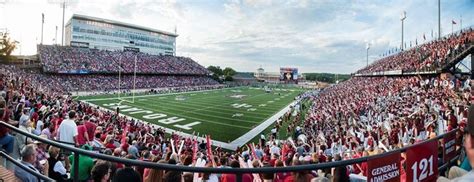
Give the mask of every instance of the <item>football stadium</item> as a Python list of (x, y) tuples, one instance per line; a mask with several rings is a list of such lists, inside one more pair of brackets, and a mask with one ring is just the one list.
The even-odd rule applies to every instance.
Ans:
[(81, 0), (51, 1), (7, 0), (0, 3), (0, 181), (189, 182), (312, 182), (449, 181), (474, 181), (474, 84), (474, 2), (461, 0), (379, 1), (259, 1), (132, 1), (128, 0), (91, 2)]

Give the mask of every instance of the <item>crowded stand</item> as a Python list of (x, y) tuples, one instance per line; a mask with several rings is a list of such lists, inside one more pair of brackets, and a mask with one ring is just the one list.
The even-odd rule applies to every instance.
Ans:
[(64, 46), (46, 45), (38, 45), (39, 60), (41, 61), (42, 67), (44, 72), (55, 73), (119, 73), (135, 73), (135, 58), (137, 63), (137, 73), (148, 74), (168, 74), (191, 75), (206, 75), (210, 72), (208, 70), (190, 58), (165, 55), (153, 55), (140, 52), (122, 51), (112, 51)]
[(44, 88), (53, 91), (63, 93), (73, 93), (79, 91), (91, 91), (100, 92), (115, 91), (119, 89), (119, 84), (121, 89), (133, 89), (134, 81), (136, 82), (135, 88), (146, 89), (166, 88), (175, 87), (182, 87), (184, 88), (196, 86), (200, 87), (217, 85), (218, 82), (206, 76), (185, 76), (157, 75), (137, 75), (136, 78), (132, 75), (124, 75), (120, 76), (114, 75), (93, 75), (89, 74), (85, 75), (77, 75), (45, 74), (41, 74), (40, 72), (32, 70), (26, 70), (16, 69), (13, 67), (8, 67), (11, 69), (15, 69), (15, 71), (27, 80), (38, 83), (40, 89)]
[[(229, 168), (279, 167), (321, 163), (355, 158), (383, 153), (393, 149), (414, 144), (444, 133), (460, 126), (465, 126), (467, 121), (467, 105), (471, 99), (469, 79), (452, 77), (446, 75), (426, 77), (417, 76), (403, 77), (353, 78), (347, 81), (320, 91), (308, 91), (294, 99), (300, 100), (308, 99), (313, 103), (307, 113), (291, 114), (296, 110), (296, 106), (277, 121), (272, 132), (262, 136), (259, 143), (243, 146), (233, 153), (219, 148), (207, 150), (209, 146), (205, 140), (198, 140), (193, 137), (183, 137), (176, 133), (166, 136), (163, 128), (130, 119), (110, 111), (105, 111), (82, 102), (73, 100), (70, 96), (59, 94), (53, 89), (47, 89), (62, 82), (41, 82), (41, 78), (29, 79), (34, 76), (49, 80), (51, 75), (33, 74), (18, 70), (13, 67), (3, 67), (0, 78), (0, 104), (2, 120), (41, 137), (64, 142), (75, 146), (113, 156), (152, 162), (190, 166)], [(131, 181), (235, 181), (236, 176), (231, 174), (201, 174), (126, 166), (122, 164), (98, 160), (85, 156), (80, 156), (79, 180), (116, 181), (123, 179)], [(57, 148), (11, 133), (0, 125), (2, 148), (15, 158), (21, 158), (24, 164), (34, 166), (36, 170), (58, 181), (66, 180), (72, 171), (72, 157)], [(362, 177), (367, 175), (367, 166), (363, 163), (340, 168), (273, 174), (243, 174), (243, 181), (299, 181), (324, 180), (345, 181)], [(25, 175), (24, 171), (10, 166), (21, 180), (28, 180), (31, 175)], [(288, 125), (287, 134), (290, 138), (282, 137), (277, 134), (283, 125)], [(308, 115), (302, 124), (298, 122), (303, 114)], [(183, 145), (182, 150), (171, 147)]]
[(360, 74), (368, 74), (376, 72), (400, 70), (406, 72), (435, 71), (447, 64), (452, 55), (455, 55), (470, 47), (474, 42), (474, 32), (472, 28), (470, 28), (457, 33), (446, 36), (441, 39), (432, 41), (409, 49), (396, 54), (385, 57), (356, 72)]

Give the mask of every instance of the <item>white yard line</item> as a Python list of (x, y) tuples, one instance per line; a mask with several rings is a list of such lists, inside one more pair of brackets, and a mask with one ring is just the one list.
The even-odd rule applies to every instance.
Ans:
[(242, 146), (258, 135), (260, 133), (273, 124), (278, 118), (282, 116), (287, 112), (289, 111), (291, 106), (295, 105), (296, 101), (293, 101), (293, 102), (287, 105), (286, 107), (279, 111), (275, 114), (248, 132), (231, 142), (230, 144), (236, 146)]

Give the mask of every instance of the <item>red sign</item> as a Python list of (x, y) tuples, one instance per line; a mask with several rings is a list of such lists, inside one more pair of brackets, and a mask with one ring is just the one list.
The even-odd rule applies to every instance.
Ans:
[(452, 132), (445, 134), (443, 137), (443, 161), (444, 163), (448, 162), (456, 156), (456, 132)]
[(418, 182), (425, 181), (435, 181), (437, 177), (438, 173), (438, 169), (437, 165), (438, 165), (437, 151), (438, 144), (436, 139), (431, 141), (427, 142), (408, 149), (406, 153), (407, 153), (406, 170), (407, 176), (406, 181)]
[(386, 156), (375, 158), (370, 159), (367, 163), (368, 167), (368, 172), (367, 170), (368, 175), (367, 180), (369, 182), (377, 182), (381, 181), (394, 182), (399, 182), (400, 180), (400, 152), (397, 152)]

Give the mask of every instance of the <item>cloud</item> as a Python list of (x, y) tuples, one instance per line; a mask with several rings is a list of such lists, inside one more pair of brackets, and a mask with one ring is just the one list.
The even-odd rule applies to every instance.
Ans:
[[(365, 1), (343, 0), (339, 1), (323, 0), (239, 0), (217, 1), (169, 0), (107, 0), (103, 1), (83, 0), (71, 1), (66, 12), (67, 18), (76, 13), (116, 20), (167, 31), (174, 31), (176, 26), (179, 35), (177, 42), (177, 55), (191, 57), (204, 66), (217, 65), (223, 67), (230, 66), (240, 71), (253, 71), (261, 65), (268, 71), (276, 72), (280, 66), (289, 66), (298, 67), (301, 72), (320, 72), (351, 73), (366, 65), (366, 42), (371, 42), (369, 53), (369, 62), (375, 61), (388, 50), (400, 46), (401, 32), (400, 12), (407, 11), (405, 23), (405, 42), (417, 40), (421, 44), (423, 34), (430, 40), (432, 30), (437, 33), (437, 1), (428, 0), (410, 1), (397, 0), (387, 1)], [(5, 25), (15, 32), (16, 39), (23, 39), (23, 53), (35, 53), (35, 37), (39, 36), (40, 25), (38, 17), (44, 11), (48, 19), (46, 43), (51, 43), (53, 27), (60, 24), (62, 13), (56, 2), (46, 1), (8, 0), (0, 6), (0, 25)], [(474, 0), (461, 0), (459, 1), (442, 1), (442, 34), (451, 33), (451, 20), (463, 18), (463, 25), (474, 25)]]

